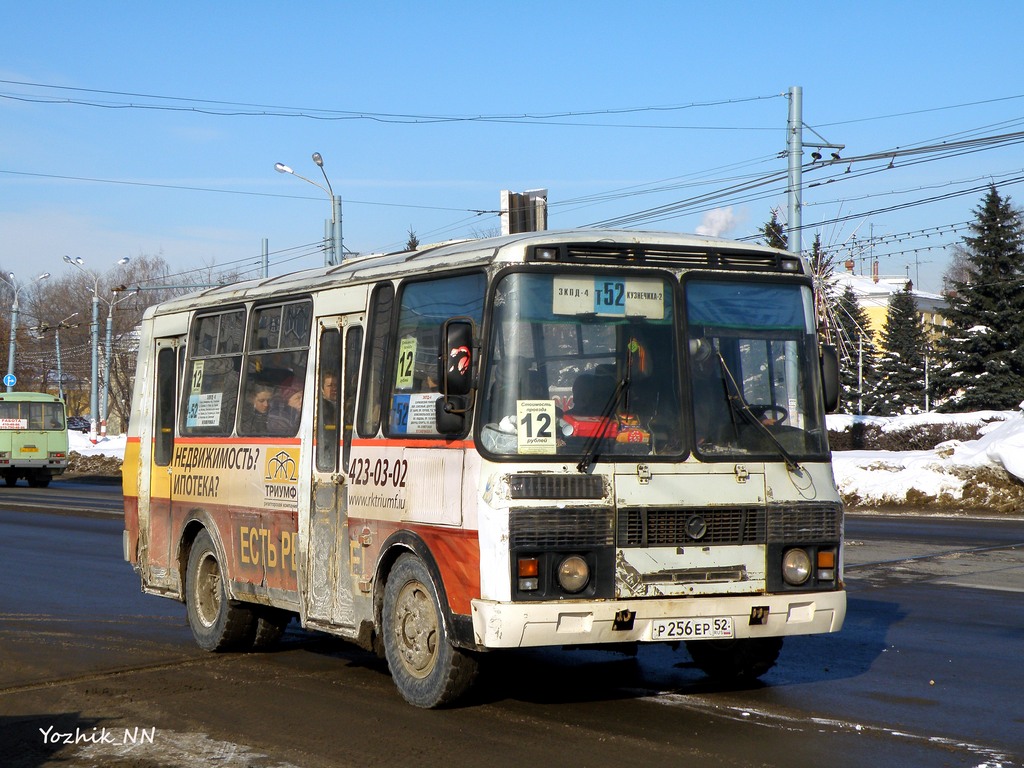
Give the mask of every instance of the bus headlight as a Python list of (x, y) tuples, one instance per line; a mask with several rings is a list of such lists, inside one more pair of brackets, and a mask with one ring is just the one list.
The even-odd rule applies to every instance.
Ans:
[(782, 561), (782, 572), (784, 580), (790, 585), (797, 586), (804, 584), (810, 576), (812, 563), (809, 555), (804, 549), (794, 548), (785, 552)]
[(578, 593), (586, 587), (590, 578), (589, 566), (583, 557), (576, 555), (571, 555), (562, 560), (557, 569), (557, 578), (562, 589), (568, 593)]

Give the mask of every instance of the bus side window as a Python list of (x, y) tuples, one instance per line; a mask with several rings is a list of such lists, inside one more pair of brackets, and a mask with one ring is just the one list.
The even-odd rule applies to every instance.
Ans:
[(318, 358), (318, 381), (316, 407), (316, 463), (318, 471), (327, 472), (335, 470), (339, 440), (338, 422), (341, 356), (340, 332), (336, 329), (323, 330), (320, 339)]
[(245, 309), (234, 309), (196, 317), (191, 331), (189, 359), (181, 395), (183, 416), (181, 430), (184, 435), (216, 435), (225, 436), (231, 433), (236, 412), (245, 325)]
[(263, 305), (253, 309), (244, 366), (243, 399), (239, 406), (238, 434), (248, 436), (297, 436), (301, 419), (303, 394), (305, 386), (312, 316), (312, 304), (307, 298), (287, 302)]
[(159, 350), (157, 357), (155, 394), (156, 398), (154, 417), (154, 462), (159, 466), (169, 466), (173, 453), (173, 446), (175, 415), (174, 410), (177, 372), (178, 372), (176, 349), (169, 347), (164, 347)]
[(174, 394), (177, 389), (177, 355), (173, 347), (163, 347), (157, 354), (157, 400), (154, 416), (153, 434), (154, 438), (153, 461), (160, 467), (169, 466), (174, 450)]
[[(394, 372), (387, 391), (388, 416), (384, 431), (390, 436), (431, 438), (440, 435), (436, 414), (437, 402), (441, 395), (439, 389), (440, 368), (439, 353), (441, 330), (444, 323), (451, 318), (469, 318), (479, 327), (481, 321), (486, 279), (482, 273), (473, 272), (454, 276), (410, 281), (403, 284), (399, 304), (395, 347), (390, 353)], [(466, 362), (471, 356), (471, 349), (463, 347)]]
[(380, 426), (385, 366), (389, 350), (389, 342), (394, 304), (394, 286), (390, 283), (383, 283), (375, 288), (371, 301), (369, 343), (368, 353), (369, 361), (364, 371), (358, 433), (364, 437), (374, 437)]
[(361, 326), (354, 326), (347, 331), (344, 360), (343, 395), (343, 412), (342, 416), (343, 432), (343, 470), (348, 471), (352, 443), (356, 401), (356, 392), (361, 356), (363, 337), (363, 330)]

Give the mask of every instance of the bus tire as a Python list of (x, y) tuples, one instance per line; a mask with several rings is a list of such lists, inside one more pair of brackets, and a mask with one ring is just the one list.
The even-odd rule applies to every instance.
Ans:
[(7, 487), (12, 487), (16, 485), (18, 480), (18, 475), (14, 472), (5, 472), (4, 475), (4, 480)]
[(715, 681), (725, 683), (744, 683), (751, 682), (761, 677), (775, 665), (783, 644), (783, 637), (767, 637), (741, 639), (686, 641), (686, 648), (697, 667)]
[(229, 599), (222, 568), (217, 550), (209, 533), (204, 529), (196, 538), (190, 550), (186, 575), (186, 599), (188, 622), (198, 645), (208, 651), (221, 651), (244, 648), (252, 645), (256, 627), (256, 616), (249, 607)]
[(45, 488), (49, 486), (51, 477), (48, 473), (41, 472), (35, 474), (29, 475), (27, 479), (29, 486), (35, 488)]
[(383, 602), (382, 629), (385, 657), (398, 690), (409, 703), (422, 708), (436, 708), (451, 704), (469, 690), (477, 675), (478, 663), (475, 657), (453, 645), (448, 638), (435, 586), (424, 563), (415, 555), (405, 554), (399, 557), (387, 579)]
[(252, 645), (253, 650), (260, 651), (270, 650), (278, 644), (292, 618), (292, 613), (281, 609), (269, 607), (262, 607), (257, 610), (257, 618), (254, 637)]

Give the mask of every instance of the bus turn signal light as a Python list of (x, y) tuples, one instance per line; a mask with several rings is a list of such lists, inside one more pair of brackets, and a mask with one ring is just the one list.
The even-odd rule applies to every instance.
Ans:
[(539, 560), (535, 557), (527, 557), (518, 559), (518, 577), (519, 589), (522, 591), (536, 591), (539, 587)]
[(832, 581), (835, 577), (835, 552), (832, 550), (819, 550), (817, 553), (817, 579), (820, 581)]

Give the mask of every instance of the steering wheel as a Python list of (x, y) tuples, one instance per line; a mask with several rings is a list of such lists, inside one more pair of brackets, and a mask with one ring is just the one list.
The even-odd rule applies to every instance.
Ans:
[(789, 415), (788, 410), (782, 406), (773, 404), (750, 404), (750, 409), (761, 422), (767, 425), (781, 424), (787, 420)]

